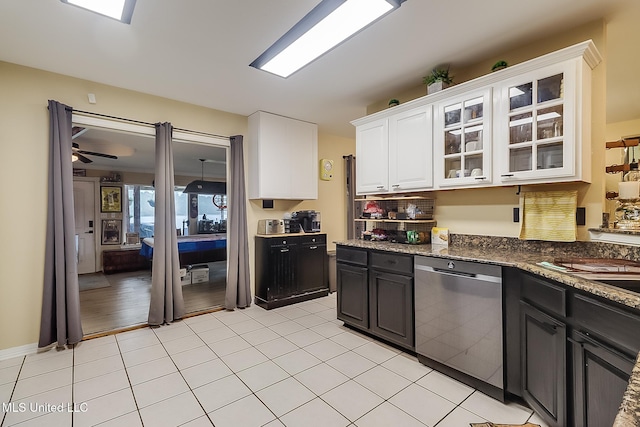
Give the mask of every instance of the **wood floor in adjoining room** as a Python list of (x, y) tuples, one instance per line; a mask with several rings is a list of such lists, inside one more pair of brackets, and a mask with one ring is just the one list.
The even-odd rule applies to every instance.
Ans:
[[(84, 336), (88, 335), (116, 330), (147, 323), (150, 299), (151, 279), (151, 270), (139, 270), (141, 271), (119, 273), (106, 275), (99, 273), (79, 276), (81, 317)], [(186, 313), (192, 313), (222, 306), (224, 302), (226, 283), (226, 261), (209, 263), (209, 282), (186, 285), (182, 287)]]

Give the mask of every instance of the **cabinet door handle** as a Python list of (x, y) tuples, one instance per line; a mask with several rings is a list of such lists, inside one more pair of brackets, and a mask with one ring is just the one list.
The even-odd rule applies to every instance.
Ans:
[(310, 246), (309, 249), (312, 250), (313, 250), (318, 248), (318, 246)]
[(510, 177), (512, 177), (515, 175), (513, 174), (503, 174), (500, 176), (506, 178)]
[(375, 188), (380, 189), (384, 189), (384, 186), (378, 186)]
[(289, 249), (281, 249), (280, 252), (282, 253), (289, 252)]
[(476, 179), (474, 180), (485, 180), (488, 178), (484, 176), (479, 176), (474, 178)]
[(401, 186), (399, 184), (395, 184), (391, 186), (394, 188), (398, 188)]

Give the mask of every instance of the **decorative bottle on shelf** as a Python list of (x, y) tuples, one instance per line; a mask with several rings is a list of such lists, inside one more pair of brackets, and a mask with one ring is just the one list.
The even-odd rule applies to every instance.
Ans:
[(623, 178), (624, 181), (640, 181), (640, 172), (638, 169), (638, 163), (634, 162), (630, 164), (630, 171), (625, 174)]

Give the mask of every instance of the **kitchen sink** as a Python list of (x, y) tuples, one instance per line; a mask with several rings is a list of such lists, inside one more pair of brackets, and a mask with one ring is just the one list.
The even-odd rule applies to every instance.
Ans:
[(566, 272), (589, 280), (640, 294), (640, 262), (630, 260), (618, 259), (596, 258), (555, 258), (554, 265), (564, 267)]
[(620, 288), (640, 294), (640, 277), (635, 279), (595, 279), (595, 281), (616, 287)]

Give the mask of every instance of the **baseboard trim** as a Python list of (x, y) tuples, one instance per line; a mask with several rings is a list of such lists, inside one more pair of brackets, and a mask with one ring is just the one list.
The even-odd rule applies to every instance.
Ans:
[(0, 350), (0, 361), (30, 354), (34, 354), (37, 353), (38, 347), (38, 343), (34, 343), (26, 345)]

